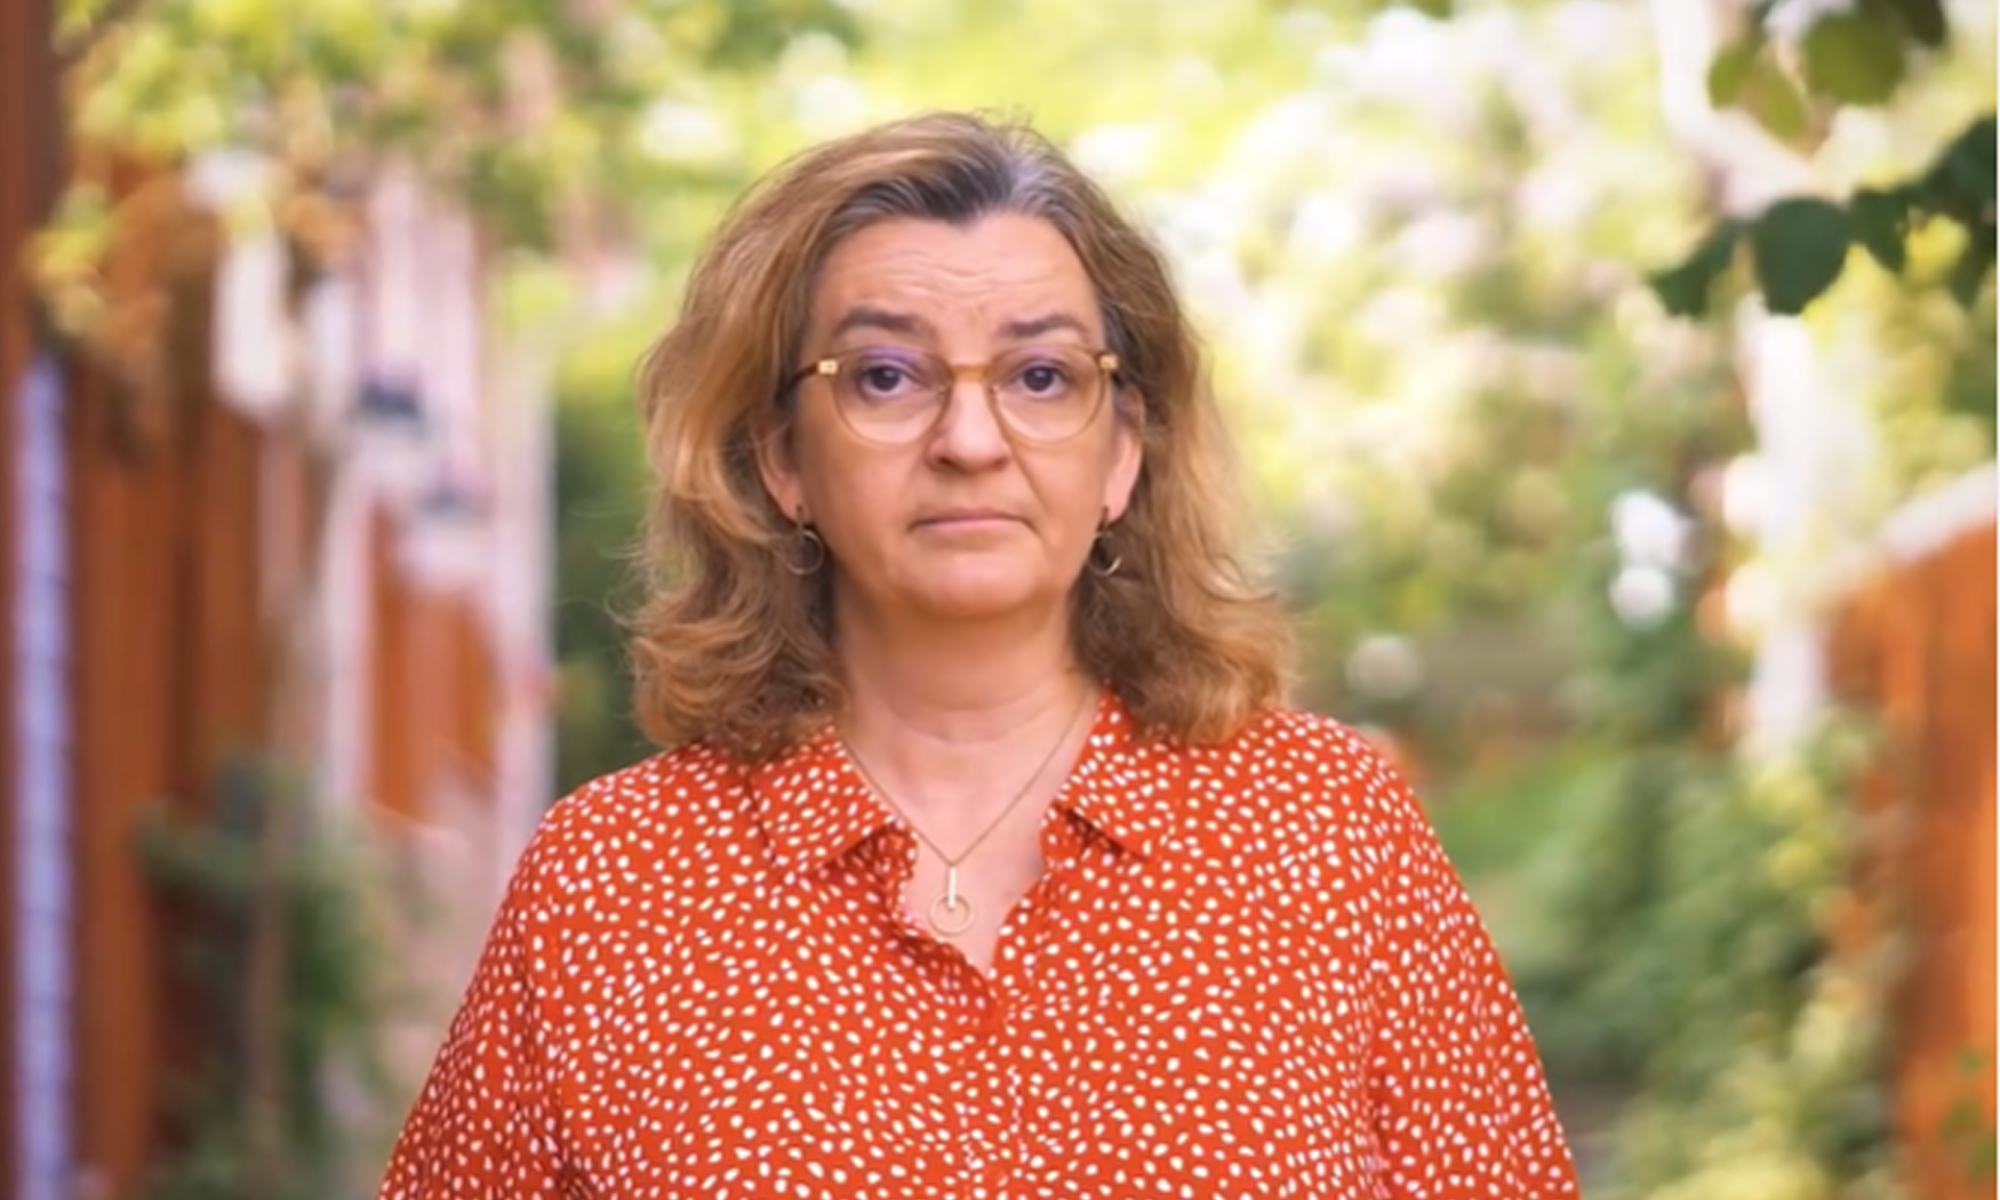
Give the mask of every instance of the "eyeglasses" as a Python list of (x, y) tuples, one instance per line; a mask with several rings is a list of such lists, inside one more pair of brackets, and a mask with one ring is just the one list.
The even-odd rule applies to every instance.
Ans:
[(1119, 367), (1117, 354), (1064, 345), (1041, 345), (1013, 348), (983, 364), (953, 365), (933, 353), (902, 347), (861, 348), (822, 358), (795, 373), (786, 384), (787, 390), (813, 378), (829, 381), (837, 413), (857, 436), (882, 445), (906, 445), (923, 437), (941, 421), (956, 383), (969, 375), (981, 379), (995, 415), (1008, 433), (1033, 442), (1059, 442), (1080, 434), (1093, 420)]

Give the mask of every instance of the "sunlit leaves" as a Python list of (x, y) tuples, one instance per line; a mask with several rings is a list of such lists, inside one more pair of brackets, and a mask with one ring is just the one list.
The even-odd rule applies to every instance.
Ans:
[(1964, 247), (1944, 283), (1961, 304), (1972, 305), (1994, 268), (1996, 121), (1990, 114), (1974, 120), (1942, 150), (1927, 171), (1900, 185), (1859, 189), (1844, 204), (1820, 198), (1788, 198), (1772, 205), (1746, 224), (1722, 221), (1683, 262), (1648, 279), (1662, 305), (1675, 316), (1698, 317), (1706, 313), (1713, 288), (1731, 264), (1739, 233), (1749, 228), (1754, 277), (1771, 312), (1796, 315), (1838, 280), (1850, 246), (1860, 246), (1883, 268), (1900, 273), (1907, 262), (1907, 237), (1925, 220), (1942, 220), (1962, 228)]
[(642, 133), (645, 108), (685, 78), (746, 67), (768, 58), (799, 34), (817, 30), (851, 38), (856, 18), (832, 0), (692, 0), (669, 4), (595, 5), (519, 0), (388, 4), (365, 0), (150, 0), (116, 6), (80, 0), (64, 10), (63, 43), (77, 55), (80, 139), (160, 159), (185, 158), (219, 146), (255, 150), (296, 167), (287, 177), (309, 177), (330, 165), (351, 172), (387, 155), (413, 162), (497, 221), (511, 242), (545, 238), (557, 192), (585, 191), (625, 175), (645, 159)]
[[(1750, 221), (1753, 275), (1771, 311), (1796, 314), (1838, 280), (1849, 246), (1858, 245), (1890, 272), (1903, 271), (1908, 234), (1926, 220), (1941, 219), (1963, 228), (1966, 248), (1945, 285), (1964, 305), (1976, 301), (1993, 265), (1994, 132), (1989, 114), (1971, 122), (1923, 174), (1906, 182), (1859, 189), (1846, 202), (1798, 198), (1783, 200)], [(1841, 107), (1879, 107), (1892, 100), (1922, 56), (1948, 43), (1950, 30), (1941, 0), (1858, 0), (1856, 4), (1820, 10), (1792, 44), (1780, 41), (1766, 25), (1777, 5), (1752, 8), (1749, 26), (1711, 60), (1706, 82), (1711, 103), (1748, 113), (1780, 142), (1808, 151)], [(1719, 226), (1680, 264), (1650, 276), (1654, 292), (1668, 311), (1681, 317), (1704, 314), (1713, 286), (1727, 269), (1736, 234), (1732, 225)]]
[(93, 324), (103, 311), (104, 300), (99, 287), (98, 269), (113, 238), (112, 208), (100, 187), (72, 187), (63, 197), (57, 211), (38, 234), (31, 247), (29, 268), (59, 327), (80, 328)]
[[(660, 159), (647, 132), (654, 105), (742, 73), (803, 35), (852, 37), (857, 18), (836, 0), (311, 0), (67, 0), (58, 20), (57, 48), (65, 57), (81, 192), (99, 182), (90, 173), (112, 160), (191, 165), (218, 153), (268, 163), (260, 193), (243, 204), (282, 225), (287, 244), (307, 254), (335, 252), (346, 240), (327, 232), (352, 223), (329, 211), (354, 204), (371, 174), (388, 164), (419, 172), (433, 191), (468, 208), (501, 250), (545, 250), (582, 215), (644, 202), (687, 181), (689, 168)], [(102, 345), (108, 336), (96, 263), (77, 265), (80, 246), (112, 244), (89, 231), (87, 195), (60, 204), (33, 270), (58, 328), (82, 345)], [(112, 206), (100, 223), (122, 228), (128, 215)]]

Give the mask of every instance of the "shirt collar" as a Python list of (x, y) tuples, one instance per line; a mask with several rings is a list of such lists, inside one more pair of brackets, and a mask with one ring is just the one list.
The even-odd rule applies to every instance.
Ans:
[(1148, 858), (1163, 848), (1171, 835), (1185, 785), (1186, 755), (1176, 740), (1142, 735), (1122, 701), (1106, 686), (1085, 748), (1054, 802), (1126, 850)]
[(749, 781), (752, 798), (779, 872), (788, 878), (803, 875), (845, 854), (881, 828), (896, 823), (896, 816), (856, 772), (835, 729), (829, 723), (813, 736), (776, 759), (753, 768)]
[[(750, 771), (749, 788), (776, 865), (788, 877), (807, 874), (842, 856), (879, 831), (901, 822), (854, 768), (831, 723), (792, 750)], [(1185, 759), (1174, 740), (1142, 737), (1123, 703), (1109, 687), (1104, 688), (1086, 744), (1054, 803), (1124, 848), (1145, 858), (1159, 851), (1169, 836), (1184, 781)]]

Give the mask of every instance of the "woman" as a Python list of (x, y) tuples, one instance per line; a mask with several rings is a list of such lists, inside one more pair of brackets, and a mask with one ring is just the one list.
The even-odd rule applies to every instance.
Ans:
[(1136, 1196), (1571, 1197), (1574, 1178), (1526, 1027), (1489, 942), (1409, 792), (1355, 733), (1280, 706), (1285, 622), (1230, 566), (1222, 444), (1192, 335), (1159, 253), (1057, 151), (1028, 131), (958, 114), (893, 123), (819, 148), (784, 166), (732, 212), (692, 275), (679, 320), (648, 356), (641, 384), (658, 489), (651, 536), (663, 585), (637, 624), (640, 716), (667, 753), (585, 787), (552, 810), (520, 864), (464, 1003), (393, 1155), (383, 1196), (1116, 1197)]

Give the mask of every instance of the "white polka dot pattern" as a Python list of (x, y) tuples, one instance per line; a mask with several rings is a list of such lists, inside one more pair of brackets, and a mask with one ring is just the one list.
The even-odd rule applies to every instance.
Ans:
[(1045, 875), (1008, 917), (988, 974), (912, 922), (901, 899), (915, 862), (915, 840), (856, 777), (830, 732), (773, 763), (749, 769), (708, 747), (682, 748), (588, 785), (553, 809), (522, 859), (462, 1007), (395, 1149), (380, 1194), (387, 1200), (523, 1197), (945, 1198), (1303, 1197), (1380, 1200), (1550, 1200), (1577, 1195), (1574, 1174), (1519, 1007), (1485, 933), (1409, 792), (1359, 737), (1323, 717), (1279, 712), (1226, 745), (1195, 747), (1134, 738), (1125, 709), (1107, 692), (1088, 746), (1042, 825)]

